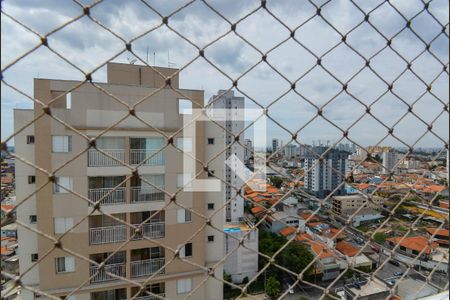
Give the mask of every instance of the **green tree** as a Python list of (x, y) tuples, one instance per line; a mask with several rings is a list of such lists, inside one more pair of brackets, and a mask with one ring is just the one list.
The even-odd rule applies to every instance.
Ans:
[(396, 203), (400, 201), (402, 198), (402, 196), (398, 194), (394, 194), (396, 195), (393, 195), (389, 198), (392, 200)]
[[(305, 270), (308, 265), (313, 259), (313, 255), (308, 251), (304, 245), (296, 242), (291, 242), (276, 258), (277, 262), (282, 266), (298, 274), (299, 273)], [(309, 273), (309, 269), (306, 273)]]
[(271, 178), (270, 176), (270, 181), (272, 185), (278, 188), (282, 188), (281, 187), (283, 180), (281, 177), (277, 176), (272, 176)]
[(266, 286), (266, 293), (270, 298), (274, 298), (280, 294), (281, 290), (281, 285), (279, 281), (274, 277), (270, 277), (267, 281)]
[(386, 234), (381, 232), (377, 232), (376, 234), (375, 232), (374, 239), (375, 241), (380, 244), (384, 244), (386, 239)]

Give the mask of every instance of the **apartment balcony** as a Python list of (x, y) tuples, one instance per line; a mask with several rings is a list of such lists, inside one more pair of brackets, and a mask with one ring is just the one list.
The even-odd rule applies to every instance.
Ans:
[[(137, 149), (130, 149), (130, 164), (135, 165), (140, 164), (144, 161), (144, 165), (159, 166), (160, 166), (164, 165), (165, 159), (164, 154), (163, 152), (159, 150)], [(152, 157), (150, 159), (146, 160), (146, 159), (150, 157)]]
[(131, 271), (131, 277), (135, 278), (136, 277), (146, 276), (151, 275), (158, 272), (158, 274), (164, 274), (164, 269), (160, 270), (164, 265), (165, 263), (165, 258), (159, 258), (155, 259), (152, 259), (133, 261), (130, 263)]
[(89, 240), (91, 245), (122, 242), (126, 240), (126, 225), (117, 225), (115, 226), (111, 226), (91, 228), (89, 230)]
[(96, 202), (102, 199), (101, 204), (112, 205), (118, 204), (122, 204), (126, 203), (126, 188), (124, 187), (119, 187), (115, 189), (113, 188), (105, 188), (89, 189), (88, 191), (89, 199), (94, 202)]
[(119, 279), (111, 275), (112, 274), (123, 277), (126, 277), (126, 264), (124, 263), (117, 263), (115, 264), (108, 264), (103, 267), (103, 269), (99, 270), (100, 269), (96, 266), (91, 266), (90, 269), (90, 276), (95, 276), (90, 279), (91, 283), (97, 283), (110, 281), (119, 280)]
[(115, 158), (121, 161), (125, 162), (125, 149), (102, 149), (100, 150), (110, 155), (108, 156), (97, 150), (93, 149), (89, 149), (88, 154), (88, 167), (103, 167), (122, 166), (123, 164), (109, 157), (110, 156)]
[[(165, 197), (165, 196), (164, 192), (160, 191), (159, 190), (155, 188), (150, 186), (148, 187), (136, 186), (138, 187), (131, 187), (131, 199), (133, 203), (140, 202), (162, 201), (164, 201)], [(159, 186), (160, 189), (163, 190), (165, 189), (165, 186)]]
[(159, 294), (154, 294), (159, 296), (158, 297), (153, 295), (150, 295), (142, 296), (134, 298), (136, 300), (160, 300), (164, 298), (165, 298), (165, 293), (161, 293)]
[[(153, 223), (146, 223), (141, 226), (141, 233), (133, 237), (133, 240), (140, 240), (144, 238), (148, 238), (152, 239), (163, 238), (165, 235), (165, 223), (163, 222), (157, 222)], [(135, 232), (135, 228), (131, 228), (131, 236), (133, 236)], [(141, 224), (132, 224), (137, 227)]]

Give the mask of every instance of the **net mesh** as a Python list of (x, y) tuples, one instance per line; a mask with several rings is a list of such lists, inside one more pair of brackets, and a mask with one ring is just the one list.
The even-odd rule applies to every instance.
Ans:
[[(423, 286), (417, 288), (417, 295), (430, 286), (437, 292), (448, 290), (448, 249), (436, 246), (438, 231), (426, 235), (425, 228), (431, 224), (438, 229), (448, 229), (448, 216), (435, 206), (438, 200), (448, 198), (448, 182), (444, 190), (425, 192), (418, 188), (424, 181), (438, 176), (437, 168), (428, 168), (417, 174), (393, 196), (389, 184), (400, 184), (396, 171), (406, 159), (416, 152), (423, 140), (432, 141), (438, 149), (428, 161), (429, 165), (437, 164), (448, 149), (448, 1), (418, 1), (410, 6), (400, 1), (305, 1), (294, 9), (280, 9), (275, 1), (253, 1), (249, 5), (236, 2), (204, 1), (164, 4), (157, 1), (139, 1), (139, 13), (150, 20), (137, 29), (126, 30), (97, 12), (104, 6), (109, 10), (110, 1), (98, 1), (88, 4), (75, 0), (71, 17), (57, 18), (41, 31), (36, 30), (33, 23), (20, 18), (17, 8), (2, 4), (2, 22), (17, 30), (4, 31), (4, 38), (17, 42), (25, 51), (8, 53), (2, 64), (2, 84), (4, 89), (16, 93), (34, 105), (34, 118), (2, 140), (4, 145), (40, 120), (50, 119), (86, 141), (86, 148), (71, 151), (69, 159), (48, 169), (34, 163), (33, 158), (6, 151), (12, 157), (35, 170), (39, 178), (33, 193), (18, 201), (14, 209), (7, 212), (2, 224), (38, 193), (49, 186), (54, 186), (89, 204), (93, 209), (70, 226), (73, 230), (99, 215), (121, 228), (132, 230), (100, 262), (65, 245), (65, 238), (74, 233), (51, 234), (17, 218), (16, 225), (53, 244), (18, 275), (2, 269), (2, 276), (13, 282), (11, 289), (17, 287), (51, 299), (61, 298), (37, 287), (23, 283), (23, 278), (57, 249), (88, 264), (91, 271), (82, 283), (65, 294), (66, 298), (86, 290), (98, 276), (107, 276), (137, 288), (130, 296), (134, 299), (166, 299), (164, 294), (147, 288), (173, 261), (180, 260), (196, 268), (204, 275), (182, 298), (197, 298), (196, 293), (211, 278), (224, 284), (225, 298), (247, 297), (257, 299), (263, 291), (277, 299), (293, 299), (289, 288), (276, 286), (286, 282), (305, 298), (340, 298), (339, 291), (352, 288), (356, 298), (368, 291), (356, 286), (392, 280), (392, 258), (399, 262), (402, 270), (387, 288), (386, 299), (396, 295), (402, 283), (410, 278), (420, 278)], [(183, 185), (173, 192), (139, 174), (143, 167), (169, 149), (186, 152), (173, 139), (184, 127), (172, 133), (162, 130), (139, 112), (140, 105), (150, 101), (168, 88), (181, 98), (197, 101), (173, 83), (176, 76), (188, 73), (200, 63), (224, 82), (219, 98), (232, 90), (241, 95), (289, 139), (267, 156), (267, 171), (282, 179), (283, 191), (266, 204), (256, 201), (246, 183), (236, 187), (216, 174), (209, 174), (237, 193), (208, 214), (177, 202), (177, 195), (183, 192)], [(166, 244), (146, 233), (146, 228), (171, 207), (188, 211), (203, 222), (192, 234), (179, 241), (180, 246), (194, 240), (208, 227), (236, 241), (235, 246), (210, 267), (182, 255), (187, 249)], [(84, 85), (89, 85), (123, 108), (124, 113), (94, 137), (52, 111), (51, 107)], [(161, 85), (132, 105), (93, 79), (107, 63), (127, 55), (165, 79)], [(73, 83), (72, 87), (47, 101), (31, 94), (15, 77), (14, 70), (33, 57), (43, 56), (43, 49), (57, 57), (61, 68), (73, 70), (84, 79)], [(84, 160), (93, 151), (102, 154), (108, 161), (126, 169), (122, 178), (95, 198), (84, 191), (72, 189), (58, 179), (59, 172), (74, 162)], [(133, 118), (164, 139), (164, 146), (147, 154), (136, 164), (98, 146), (99, 140), (129, 118)], [(347, 174), (333, 164), (331, 172), (342, 179), (326, 197), (317, 197), (303, 189), (306, 174), (322, 163), (343, 142), (353, 143), (368, 154), (353, 161)], [(132, 222), (108, 211), (108, 199), (114, 199), (132, 178), (136, 178), (166, 200), (162, 206), (138, 222)], [(110, 265), (136, 239), (147, 240), (164, 251), (164, 259), (154, 265), (153, 273), (138, 281)], [(190, 49), (191, 55), (169, 76), (148, 62), (140, 41), (153, 34), (165, 45), (169, 36), (185, 47)], [(315, 222), (329, 223), (333, 228), (323, 241), (306, 234), (303, 226), (293, 227), (284, 220), (277, 219), (277, 210), (290, 196), (315, 205), (312, 211), (303, 216), (309, 227)], [(355, 191), (364, 201), (348, 214), (337, 213), (332, 198), (347, 185), (360, 187), (358, 169), (371, 167), (385, 174), (380, 181)], [(233, 283), (230, 277), (215, 273), (240, 247), (258, 255), (259, 265), (256, 275), (242, 283)], [(250, 230), (238, 238), (211, 222), (213, 217), (221, 216), (236, 197), (243, 197)], [(58, 40), (59, 36), (84, 37), (83, 42), (90, 43), (90, 31), (98, 32), (105, 43), (102, 48), (93, 48), (97, 56), (82, 64), (74, 52)], [(303, 171), (285, 172), (278, 163), (291, 144), (302, 147), (312, 162)], [(244, 134), (254, 123), (248, 124), (240, 133), (231, 132), (219, 122), (212, 121), (234, 139), (209, 160), (203, 161), (185, 152), (202, 167), (196, 176), (202, 176), (211, 164), (235, 144), (253, 152), (244, 141)], [(322, 125), (335, 134), (335, 142), (326, 145), (319, 154), (302, 137)], [(374, 155), (375, 147), (392, 142), (405, 148), (391, 170)], [(229, 56), (239, 63), (239, 70), (231, 69), (217, 54), (217, 47), (226, 47), (231, 38), (252, 55), (242, 57), (231, 47)], [(282, 88), (273, 88), (267, 97), (254, 96), (254, 75), (268, 77)], [(287, 94), (308, 107), (309, 115), (299, 112), (303, 120), (287, 123), (285, 117), (293, 108), (286, 99)], [(355, 221), (368, 206), (385, 217), (381, 221), (355, 227)], [(207, 26), (192, 29), (186, 24), (194, 20), (187, 18), (198, 10), (212, 20)], [(267, 225), (276, 222), (293, 230), (283, 238), (268, 234)], [(335, 249), (342, 239), (351, 240), (355, 251), (347, 259)], [(413, 236), (421, 236), (424, 240), (419, 249), (404, 255), (406, 242)], [(338, 117), (347, 113), (340, 108), (344, 97), (356, 111), (343, 124)], [(370, 267), (358, 266), (356, 259), (372, 248)], [(259, 229), (259, 250), (252, 249), (244, 241)], [(300, 65), (282, 50), (288, 46), (308, 61)], [(328, 280), (321, 280), (329, 268), (337, 267), (339, 274)], [(378, 109), (383, 104), (396, 108), (397, 114)], [(198, 109), (210, 109), (215, 101), (200, 103)], [(261, 36), (250, 34), (248, 28), (259, 28)], [(313, 254), (300, 258), (297, 253), (306, 249)], [(357, 132), (364, 134), (368, 143), (361, 141)], [(395, 238), (393, 245), (385, 243), (386, 238)], [(22, 31), (26, 40), (14, 34), (18, 30)], [(38, 68), (45, 69), (45, 61), (41, 59)], [(334, 259), (347, 262), (343, 268)], [(274, 27), (281, 34), (272, 36)], [(264, 288), (255, 289), (263, 281)]]

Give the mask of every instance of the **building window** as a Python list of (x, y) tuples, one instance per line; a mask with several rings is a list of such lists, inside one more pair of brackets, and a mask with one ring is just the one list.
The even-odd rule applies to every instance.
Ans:
[(30, 175), (32, 176), (28, 176), (28, 184), (35, 184), (35, 179), (36, 179), (34, 175)]
[(56, 180), (54, 184), (54, 193), (61, 193), (59, 194), (68, 193), (72, 190), (73, 186), (72, 178), (70, 177), (56, 177)]
[(54, 218), (54, 233), (57, 234), (62, 234), (72, 229), (73, 225), (73, 219), (71, 218), (65, 217), (62, 217), (58, 218)]
[(75, 270), (75, 261), (74, 257), (70, 256), (65, 256), (67, 257), (58, 257), (55, 259), (56, 267), (56, 273), (61, 273), (74, 272)]
[(34, 262), (38, 261), (39, 257), (37, 253), (33, 253), (32, 255), (31, 253), (31, 261)]
[(193, 251), (192, 243), (186, 243), (181, 250), (180, 256), (183, 258), (188, 257), (192, 257)]
[(177, 148), (184, 152), (191, 153), (192, 151), (192, 138), (188, 137), (179, 137), (175, 139), (175, 145)]
[(192, 213), (190, 210), (182, 209), (178, 209), (177, 214), (177, 222), (180, 223), (188, 223), (192, 221)]
[(214, 138), (208, 138), (208, 145), (214, 145)]
[(71, 109), (72, 107), (72, 96), (71, 92), (68, 92), (66, 95), (66, 109)]
[(188, 278), (189, 279), (183, 279), (177, 280), (177, 294), (189, 293), (191, 291), (192, 287), (192, 279)]
[(210, 210), (214, 210), (214, 203), (208, 203), (207, 205), (207, 209)]
[(33, 135), (27, 135), (26, 138), (27, 144), (34, 144), (35, 142), (35, 136)]
[(186, 99), (178, 99), (178, 106), (179, 114), (182, 115), (191, 115), (192, 113), (192, 103), (190, 100)]
[(72, 149), (72, 137), (70, 136), (52, 136), (52, 151), (55, 153), (66, 153), (71, 151)]
[(208, 235), (207, 239), (209, 243), (210, 242), (214, 242), (214, 237), (215, 239), (214, 235)]
[(32, 225), (33, 224), (37, 223), (37, 215), (30, 215), (29, 217), (29, 221)]

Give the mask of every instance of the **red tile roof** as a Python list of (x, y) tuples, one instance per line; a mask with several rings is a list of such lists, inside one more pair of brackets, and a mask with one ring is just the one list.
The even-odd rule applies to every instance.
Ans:
[(403, 237), (400, 237), (389, 238), (386, 240), (396, 244), (400, 243), (400, 246), (402, 246), (408, 249), (413, 250), (420, 252), (425, 248), (427, 249), (423, 253), (430, 254), (432, 250), (432, 249), (436, 248), (438, 245), (437, 243), (433, 242), (428, 246), (428, 238), (423, 236), (416, 236), (414, 237), (407, 237), (400, 241)]
[(436, 228), (426, 228), (427, 232), (432, 235), (435, 234), (435, 236), (444, 236), (449, 237), (449, 230), (445, 229), (439, 229), (439, 230)]
[(285, 227), (279, 231), (280, 234), (286, 237), (294, 233), (295, 233), (296, 229), (292, 227), (288, 226), (289, 227)]
[(256, 206), (252, 208), (251, 211), (253, 213), (258, 213), (263, 211), (267, 209), (264, 208), (259, 206)]
[(336, 244), (336, 249), (345, 255), (351, 257), (355, 256), (358, 253), (359, 249), (351, 244), (345, 241), (341, 241), (337, 243)]
[(329, 257), (334, 257), (334, 254), (330, 248), (324, 243), (322, 243), (314, 241), (307, 241), (307, 243), (310, 247), (312, 251), (313, 251), (315, 255), (320, 255), (320, 259), (326, 258)]
[(1, 205), (1, 210), (6, 211), (4, 212), (8, 212), (14, 209), (16, 207), (13, 205), (9, 205), (3, 204), (5, 205)]
[(311, 235), (310, 235), (306, 233), (299, 233), (301, 234), (297, 234), (295, 238), (296, 241), (307, 241), (312, 240), (312, 239)]

